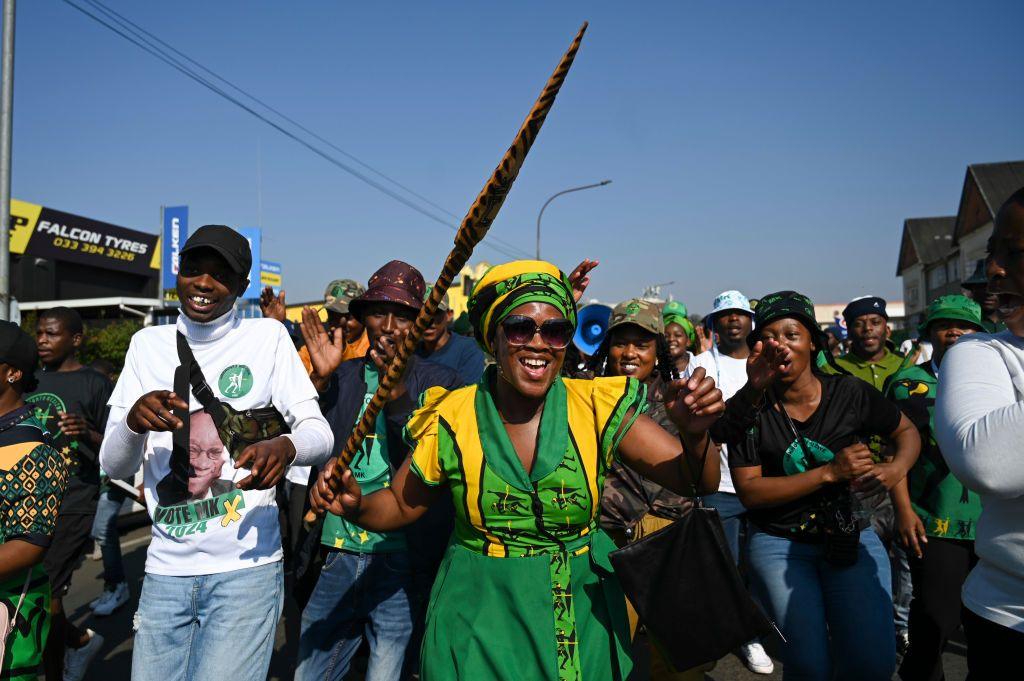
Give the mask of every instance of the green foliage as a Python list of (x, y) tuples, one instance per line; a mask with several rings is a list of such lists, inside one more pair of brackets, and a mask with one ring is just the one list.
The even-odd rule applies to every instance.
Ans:
[(143, 326), (141, 320), (123, 319), (114, 321), (101, 327), (86, 328), (86, 334), (80, 354), (80, 361), (86, 365), (99, 358), (107, 359), (114, 364), (119, 373), (122, 369), (131, 338)]

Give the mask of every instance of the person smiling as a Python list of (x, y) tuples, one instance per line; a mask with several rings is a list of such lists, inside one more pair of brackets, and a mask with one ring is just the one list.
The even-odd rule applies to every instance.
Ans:
[(1020, 519), (1024, 516), (1024, 470), (1020, 448), (1024, 439), (1024, 187), (1012, 194), (998, 211), (988, 246), (988, 291), (998, 297), (998, 310), (1008, 329), (995, 334), (974, 334), (960, 339), (947, 353), (941, 367), (941, 377), (935, 409), (935, 435), (951, 472), (969, 489), (979, 494), (982, 508), (974, 544), (979, 561), (965, 581), (962, 593), (964, 628), (968, 643), (968, 666), (970, 679), (1006, 678), (1019, 664), (1020, 649), (1024, 642), (1024, 533)]
[(885, 300), (875, 296), (866, 296), (853, 299), (844, 309), (842, 314), (847, 326), (850, 345), (850, 350), (836, 359), (836, 364), (846, 371), (871, 385), (878, 391), (882, 391), (887, 379), (901, 367), (905, 357), (889, 348), (889, 336), (888, 317)]
[[(248, 240), (227, 226), (207, 225), (194, 232), (183, 246), (176, 288), (182, 307), (176, 325), (148, 327), (134, 334), (112, 398), (99, 463), (111, 478), (124, 478), (143, 466), (146, 505), (153, 520), (134, 643), (132, 677), (136, 681), (206, 680), (230, 676), (247, 679), (266, 678), (283, 600), (282, 546), (274, 490), (289, 465), (317, 465), (329, 456), (334, 439), (317, 403), (317, 394), (283, 325), (271, 319), (239, 319), (234, 303), (246, 289), (252, 262)], [(189, 449), (202, 449), (209, 459), (208, 427), (191, 434), (190, 412), (203, 408), (213, 419), (234, 466), (224, 466), (220, 481), (198, 482)]]
[[(655, 304), (641, 299), (631, 299), (614, 307), (605, 339), (590, 361), (590, 369), (603, 376), (627, 376), (642, 382), (647, 388), (651, 403), (648, 416), (675, 438), (680, 433), (668, 416), (661, 398), (664, 388), (680, 375), (675, 368), (664, 333), (664, 321)], [(667, 526), (684, 515), (694, 505), (690, 498), (675, 493), (651, 481), (619, 462), (614, 462), (608, 472), (601, 498), (601, 525), (619, 545), (638, 539)], [(650, 652), (650, 676), (652, 680), (690, 678), (679, 676), (657, 646), (648, 640)], [(716, 448), (712, 447), (707, 454), (712, 457), (712, 465), (703, 466), (701, 485), (691, 493), (695, 496), (718, 488), (720, 477)], [(639, 618), (631, 605), (627, 602), (631, 634), (635, 635)], [(704, 678), (701, 669), (689, 673), (694, 678)]]
[(696, 330), (693, 324), (689, 319), (686, 306), (678, 301), (669, 301), (662, 307), (662, 313), (668, 350), (675, 367), (681, 377), (688, 377), (691, 371), (690, 362), (695, 358), (691, 348), (699, 348)]
[(570, 279), (554, 266), (542, 261), (518, 261), (491, 268), (477, 283), (468, 302), (476, 339), (496, 360), (478, 384), (453, 391), (429, 389), (405, 430), (415, 449), (394, 476), (392, 486), (364, 496), (350, 469), (342, 474), (342, 488), (335, 494), (326, 482), (336, 464), (330, 461), (310, 493), (314, 508), (342, 515), (371, 531), (395, 530), (420, 518), (434, 502), (447, 498), (455, 504), (455, 530), (431, 594), (422, 651), (421, 679), (624, 679), (631, 668), (625, 601), (607, 556), (614, 544), (599, 527), (601, 488), (612, 461), (620, 460), (653, 481), (682, 494), (694, 488), (682, 456), (696, 468), (709, 442), (707, 430), (724, 408), (720, 392), (701, 369), (687, 381), (672, 382), (665, 390), (665, 409), (680, 431), (682, 443), (644, 415), (647, 389), (636, 378), (563, 379), (559, 374), (576, 325), (576, 306)]
[[(891, 615), (890, 561), (876, 533), (864, 529), (855, 512), (854, 490), (861, 495), (877, 494), (902, 480), (918, 456), (921, 441), (911, 422), (880, 393), (854, 377), (818, 374), (814, 356), (828, 342), (815, 319), (813, 303), (805, 296), (790, 290), (763, 296), (757, 308), (754, 332), (748, 340), (753, 349), (747, 363), (748, 382), (728, 403), (725, 417), (716, 428), (714, 437), (728, 441), (732, 478), (752, 523), (748, 551), (752, 586), (787, 640), (780, 648), (784, 679), (856, 679), (866, 681), (889, 680), (895, 667), (896, 654)], [(896, 445), (892, 462), (875, 464), (862, 438), (874, 434), (885, 436)]]

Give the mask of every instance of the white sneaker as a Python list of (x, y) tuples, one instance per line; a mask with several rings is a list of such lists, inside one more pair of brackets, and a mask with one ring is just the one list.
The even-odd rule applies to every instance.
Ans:
[(766, 675), (771, 674), (774, 670), (774, 666), (773, 662), (766, 652), (761, 644), (757, 642), (753, 642), (742, 645), (739, 649), (738, 654), (750, 671), (756, 674), (762, 674)]
[(99, 543), (94, 543), (92, 552), (88, 555), (89, 559), (94, 561), (98, 561), (102, 559), (102, 551)]
[(89, 664), (99, 651), (104, 641), (104, 637), (90, 629), (86, 629), (89, 639), (85, 646), (77, 649), (67, 648), (65, 656), (63, 681), (82, 681)]
[(121, 582), (112, 589), (105, 589), (102, 595), (90, 603), (90, 607), (97, 616), (106, 616), (111, 614), (120, 607), (129, 601), (129, 596), (128, 588), (126, 582)]

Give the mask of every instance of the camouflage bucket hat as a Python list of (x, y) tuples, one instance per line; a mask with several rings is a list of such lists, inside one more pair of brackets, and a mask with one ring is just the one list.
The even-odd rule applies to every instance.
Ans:
[(632, 324), (652, 333), (658, 335), (664, 334), (664, 323), (659, 305), (640, 299), (632, 299), (619, 304), (613, 309), (608, 330), (610, 331), (616, 327), (628, 324)]
[(928, 306), (923, 323), (918, 328), (920, 336), (925, 337), (928, 332), (928, 328), (931, 323), (938, 320), (956, 320), (968, 322), (980, 331), (984, 331), (981, 321), (981, 310), (979, 304), (963, 295), (944, 295), (936, 299)]
[(324, 296), (324, 309), (340, 314), (347, 314), (349, 311), (349, 303), (355, 298), (363, 294), (365, 289), (355, 281), (350, 279), (340, 279), (330, 282), (326, 288)]

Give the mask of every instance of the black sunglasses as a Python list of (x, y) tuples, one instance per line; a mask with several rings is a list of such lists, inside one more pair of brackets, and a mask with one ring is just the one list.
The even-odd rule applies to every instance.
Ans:
[(515, 346), (524, 346), (530, 343), (539, 331), (542, 341), (555, 350), (561, 350), (566, 348), (572, 340), (575, 330), (573, 324), (565, 318), (547, 320), (538, 326), (533, 318), (521, 315), (510, 315), (501, 322), (508, 344)]

